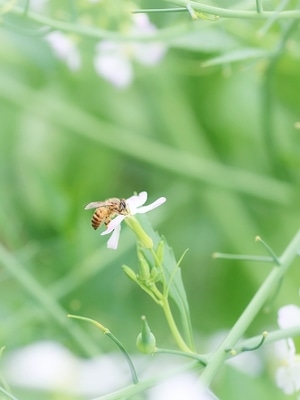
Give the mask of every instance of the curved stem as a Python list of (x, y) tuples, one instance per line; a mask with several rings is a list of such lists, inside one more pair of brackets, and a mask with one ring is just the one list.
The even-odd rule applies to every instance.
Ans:
[[(200, 3), (195, 1), (183, 0), (172, 0), (172, 4), (175, 4), (187, 8), (188, 4), (196, 11), (202, 12), (225, 18), (253, 19), (259, 19), (263, 20), (268, 19), (278, 12), (276, 11), (262, 11), (262, 7), (259, 6), (260, 12), (254, 11), (249, 11), (230, 9), (212, 6)], [(300, 10), (291, 10), (289, 11), (282, 11), (278, 16), (279, 19), (300, 19)], [(257, 4), (262, 3), (258, 0), (257, 0)], [(169, 3), (170, 0), (164, 0)]]
[(138, 384), (138, 379), (136, 371), (133, 363), (128, 353), (125, 348), (122, 344), (110, 331), (110, 330), (98, 322), (90, 318), (74, 315), (69, 314), (68, 317), (71, 318), (82, 320), (91, 323), (97, 327), (117, 345), (124, 356), (127, 362), (132, 376), (132, 380), (134, 384)]
[[(151, 42), (161, 40), (173, 39), (182, 36), (182, 34), (189, 32), (193, 29), (194, 25), (190, 24), (179, 25), (169, 28), (162, 29), (150, 34), (131, 34), (125, 35), (121, 32), (110, 31), (89, 26), (81, 25), (77, 22), (67, 22), (50, 18), (28, 10), (26, 13), (26, 18), (37, 23), (51, 27), (53, 29), (57, 29), (66, 32), (81, 34), (80, 35), (97, 39), (105, 38), (113, 40), (128, 41)], [(229, 9), (211, 6), (193, 1), (185, 0), (172, 0), (172, 3), (182, 7), (187, 8), (188, 4), (197, 12), (209, 14), (219, 17), (228, 18), (270, 20), (275, 14), (277, 19), (300, 19), (300, 9), (283, 11), (279, 13), (276, 11), (268, 11), (260, 12)], [(7, 4), (13, 4), (4, 0), (0, 0), (0, 13), (4, 13), (9, 12), (18, 16), (24, 16), (24, 8), (15, 4), (9, 10), (5, 8)], [(135, 10), (132, 12), (139, 12), (143, 10)], [(169, 2), (169, 0), (164, 1)]]
[(183, 352), (192, 353), (194, 352), (187, 346), (187, 345), (181, 335), (174, 320), (172, 312), (170, 307), (169, 302), (167, 297), (164, 297), (162, 301), (162, 307), (164, 311), (169, 327), (176, 342), (178, 346)]

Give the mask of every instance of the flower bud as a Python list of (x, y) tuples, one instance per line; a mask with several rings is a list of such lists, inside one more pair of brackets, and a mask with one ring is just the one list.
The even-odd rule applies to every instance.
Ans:
[(157, 282), (161, 281), (163, 275), (161, 270), (155, 267), (154, 266), (151, 270), (151, 275), (150, 273), (151, 278), (151, 282)]
[(128, 277), (135, 282), (137, 282), (137, 278), (136, 274), (131, 268), (126, 265), (124, 265), (122, 266), (123, 270)]
[(138, 276), (141, 281), (148, 281), (150, 277), (150, 268), (148, 263), (140, 250), (138, 250), (138, 256), (140, 264), (139, 274)]
[(156, 340), (154, 334), (152, 333), (148, 324), (145, 316), (141, 316), (142, 322), (142, 329), (141, 333), (137, 336), (136, 345), (139, 351), (146, 354), (153, 354), (156, 350)]

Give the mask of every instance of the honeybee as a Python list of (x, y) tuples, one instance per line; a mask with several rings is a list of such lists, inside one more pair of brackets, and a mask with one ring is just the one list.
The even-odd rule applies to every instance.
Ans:
[(112, 198), (106, 200), (102, 202), (101, 201), (97, 202), (92, 202), (86, 205), (84, 209), (91, 209), (96, 208), (91, 221), (92, 227), (96, 230), (103, 222), (107, 228), (111, 220), (117, 215), (125, 215), (129, 214), (129, 210), (125, 199)]

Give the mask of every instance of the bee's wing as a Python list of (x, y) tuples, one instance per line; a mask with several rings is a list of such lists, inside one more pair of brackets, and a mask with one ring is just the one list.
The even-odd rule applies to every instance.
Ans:
[[(109, 206), (114, 205), (115, 199), (110, 199), (106, 201), (100, 201), (88, 203), (84, 208), (85, 209), (92, 209), (101, 207), (105, 207)], [(117, 198), (116, 200), (118, 200)]]
[(107, 203), (102, 201), (96, 201), (98, 202), (93, 202), (89, 203), (86, 205), (85, 205), (84, 209), (92, 209), (102, 207), (107, 205)]

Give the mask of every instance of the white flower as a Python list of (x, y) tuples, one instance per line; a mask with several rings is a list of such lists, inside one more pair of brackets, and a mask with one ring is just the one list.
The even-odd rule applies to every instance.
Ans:
[[(296, 349), (292, 338), (287, 338), (287, 339), (276, 342), (275, 347), (277, 356), (281, 363), (281, 365), (276, 372), (276, 384), (286, 394), (292, 394), (300, 391), (300, 356), (296, 354)], [(299, 325), (300, 323), (300, 308), (294, 305), (288, 305), (278, 310), (278, 325), (283, 329)]]
[(112, 249), (116, 249), (118, 247), (118, 243), (121, 229), (121, 222), (126, 218), (132, 216), (136, 214), (141, 214), (146, 213), (161, 205), (166, 201), (166, 197), (161, 197), (152, 203), (148, 205), (144, 206), (143, 205), (146, 201), (148, 196), (147, 192), (143, 191), (137, 195), (130, 196), (126, 201), (129, 211), (129, 215), (119, 215), (110, 222), (107, 228), (101, 235), (106, 235), (112, 233), (112, 234), (107, 243), (107, 247)]
[(199, 384), (199, 378), (197, 375), (190, 373), (186, 373), (178, 376), (174, 376), (168, 379), (161, 384), (150, 390), (149, 400), (164, 399), (180, 400), (184, 399), (193, 400), (217, 400), (217, 398), (212, 392), (207, 389), (203, 388), (201, 384)]
[(278, 314), (278, 324), (280, 328), (284, 329), (300, 325), (300, 308), (295, 305), (291, 304), (283, 307), (279, 309)]
[(81, 64), (81, 59), (79, 51), (75, 44), (68, 36), (63, 33), (59, 31), (53, 31), (45, 36), (45, 40), (49, 43), (55, 54), (58, 58), (66, 63), (70, 70), (74, 71), (79, 69)]
[[(133, 80), (133, 72), (132, 59), (143, 65), (152, 66), (158, 63), (163, 56), (166, 50), (165, 46), (160, 43), (152, 43), (116, 42), (108, 40), (104, 40), (96, 45), (96, 56), (94, 61), (94, 65), (97, 73), (116, 86), (122, 88), (128, 86)], [(150, 34), (155, 32), (156, 28), (149, 20), (146, 14), (138, 14), (133, 16), (133, 26), (130, 32), (137, 35), (142, 34)]]
[[(7, 379), (13, 386), (18, 387), (20, 392), (25, 389), (29, 390), (32, 395), (39, 393), (49, 394), (50, 398), (64, 399), (77, 398), (83, 399), (94, 398), (119, 388), (128, 384), (128, 371), (121, 355), (114, 353), (88, 359), (82, 359), (77, 357), (66, 348), (56, 342), (45, 341), (33, 343), (23, 348), (5, 354), (4, 361), (1, 357), (1, 364), (4, 364), (5, 375)], [(44, 398), (42, 396), (34, 398)]]

